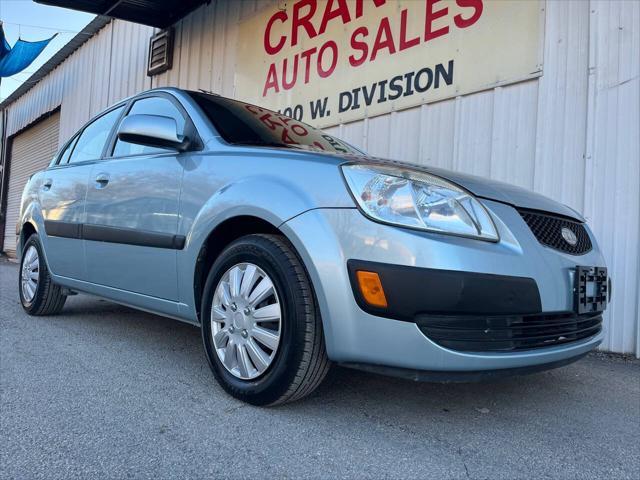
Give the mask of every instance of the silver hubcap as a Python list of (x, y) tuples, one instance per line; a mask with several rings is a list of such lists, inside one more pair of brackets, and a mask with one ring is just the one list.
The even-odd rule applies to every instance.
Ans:
[(39, 278), (39, 256), (36, 248), (33, 245), (28, 248), (23, 257), (21, 275), (21, 287), (23, 296), (26, 301), (31, 302), (35, 296), (37, 289)]
[(211, 316), (211, 328), (214, 347), (220, 360), (227, 370), (236, 377), (245, 380), (253, 379), (263, 374), (272, 363), (278, 348), (281, 334), (281, 306), (273, 282), (261, 268), (251, 263), (240, 263), (227, 270), (218, 283), (213, 297)]

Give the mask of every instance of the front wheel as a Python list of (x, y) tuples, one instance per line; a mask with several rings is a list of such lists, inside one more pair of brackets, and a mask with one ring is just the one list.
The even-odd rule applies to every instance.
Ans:
[(66, 298), (60, 286), (53, 283), (44, 258), (38, 234), (34, 234), (29, 237), (24, 246), (20, 265), (19, 286), (20, 301), (25, 311), (30, 315), (38, 316), (45, 315), (53, 315), (59, 313), (65, 304)]
[(227, 247), (212, 266), (204, 289), (201, 313), (203, 342), (208, 360), (215, 377), (227, 392), (237, 398), (254, 405), (275, 405), (297, 400), (313, 392), (325, 377), (329, 367), (318, 306), (308, 277), (297, 255), (287, 240), (278, 235), (248, 235), (237, 240)]

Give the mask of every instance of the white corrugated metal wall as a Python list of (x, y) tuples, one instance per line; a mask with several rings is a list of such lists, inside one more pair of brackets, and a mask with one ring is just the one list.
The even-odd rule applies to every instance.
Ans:
[[(640, 354), (640, 258), (640, 3), (636, 0), (546, 1), (544, 73), (541, 78), (331, 128), (331, 132), (377, 155), (473, 173), (514, 183), (550, 196), (584, 213), (592, 226), (605, 253), (614, 281), (614, 300), (606, 315), (607, 335), (603, 349)], [(41, 114), (62, 104), (60, 136), (62, 142), (91, 116), (112, 102), (152, 86), (173, 86), (214, 91), (227, 96), (235, 96), (234, 75), (236, 61), (235, 48), (238, 22), (273, 2), (269, 0), (217, 1), (200, 8), (177, 24), (173, 69), (150, 80), (144, 73), (148, 39), (153, 29), (114, 20), (40, 83), (9, 107), (8, 134), (27, 125)]]

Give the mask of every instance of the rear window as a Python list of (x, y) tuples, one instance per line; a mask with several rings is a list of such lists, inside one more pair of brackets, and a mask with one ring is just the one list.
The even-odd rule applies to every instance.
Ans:
[(250, 104), (213, 95), (196, 92), (189, 92), (191, 96), (198, 104), (224, 140), (230, 144), (303, 149), (323, 152), (361, 155), (364, 153), (347, 143), (311, 126), (276, 112)]

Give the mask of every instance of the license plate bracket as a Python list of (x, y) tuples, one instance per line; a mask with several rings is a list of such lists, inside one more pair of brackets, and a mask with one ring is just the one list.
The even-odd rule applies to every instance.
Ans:
[(574, 284), (574, 309), (579, 314), (604, 311), (606, 307), (609, 295), (607, 268), (603, 267), (595, 267), (577, 266), (575, 271)]

